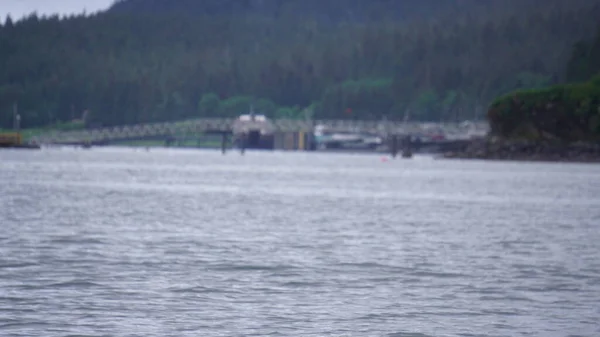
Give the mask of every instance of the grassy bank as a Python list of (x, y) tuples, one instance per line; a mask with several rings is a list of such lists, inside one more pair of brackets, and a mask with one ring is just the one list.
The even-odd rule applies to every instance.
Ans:
[(529, 161), (576, 162), (600, 163), (600, 74), (586, 82), (558, 85), (543, 89), (518, 91), (499, 98), (489, 107), (488, 116), (492, 137), (474, 142), (463, 151), (445, 154), (448, 158)]
[(589, 81), (581, 83), (559, 85), (543, 89), (522, 91), (518, 91), (499, 98), (491, 105), (488, 114), (492, 135), (505, 139), (536, 141), (554, 141), (563, 142), (600, 141), (600, 74)]

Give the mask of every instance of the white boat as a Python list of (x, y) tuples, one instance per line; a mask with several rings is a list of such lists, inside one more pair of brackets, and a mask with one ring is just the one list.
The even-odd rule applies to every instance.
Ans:
[(318, 125), (315, 127), (314, 138), (318, 149), (375, 149), (383, 144), (382, 137), (365, 134), (340, 132), (329, 132), (326, 127), (322, 125)]

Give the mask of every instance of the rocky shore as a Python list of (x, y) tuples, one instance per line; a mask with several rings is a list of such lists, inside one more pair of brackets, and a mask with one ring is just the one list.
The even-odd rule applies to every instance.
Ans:
[(584, 142), (564, 144), (566, 143), (546, 142), (512, 141), (489, 138), (473, 140), (462, 151), (448, 152), (444, 154), (444, 158), (469, 159), (498, 160), (530, 161), (573, 162), (600, 163), (600, 143), (590, 143)]

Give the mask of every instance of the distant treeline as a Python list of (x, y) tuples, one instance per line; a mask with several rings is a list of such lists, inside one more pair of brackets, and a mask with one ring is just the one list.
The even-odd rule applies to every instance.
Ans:
[(582, 42), (576, 44), (574, 48), (566, 70), (568, 84), (552, 86), (548, 88), (516, 91), (497, 99), (490, 108), (488, 114), (493, 133), (504, 138), (515, 138), (542, 141), (600, 141), (600, 26), (595, 40), (590, 43)]
[(563, 74), (574, 44), (592, 39), (600, 12), (600, 0), (517, 0), (461, 1), (457, 0), (387, 1), (244, 0), (202, 1), (129, 0), (116, 3), (108, 12), (89, 16), (55, 17), (41, 18), (34, 15), (17, 22), (10, 20), (0, 27), (0, 128), (12, 127), (13, 106), (17, 106), (25, 128), (78, 119), (86, 112), (88, 125), (111, 125), (184, 119), (202, 116), (236, 116), (247, 111), (252, 103), (255, 110), (270, 116), (302, 117), (313, 113), (317, 118), (399, 119), (407, 115), (413, 120), (452, 120), (483, 118), (488, 105), (497, 96), (522, 88), (540, 88), (568, 80)]

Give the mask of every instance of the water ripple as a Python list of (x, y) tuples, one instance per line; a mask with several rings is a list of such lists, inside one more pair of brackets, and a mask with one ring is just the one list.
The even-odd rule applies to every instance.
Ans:
[(244, 157), (208, 151), (155, 150), (151, 152), (109, 148), (83, 151), (65, 149), (34, 152), (2, 152), (0, 163), (0, 308), (0, 336), (184, 336), (379, 336), (402, 337), (458, 336), (600, 336), (600, 230), (600, 170), (596, 165), (495, 163), (430, 160), (416, 155), (415, 160), (382, 163), (374, 156), (250, 152)]

